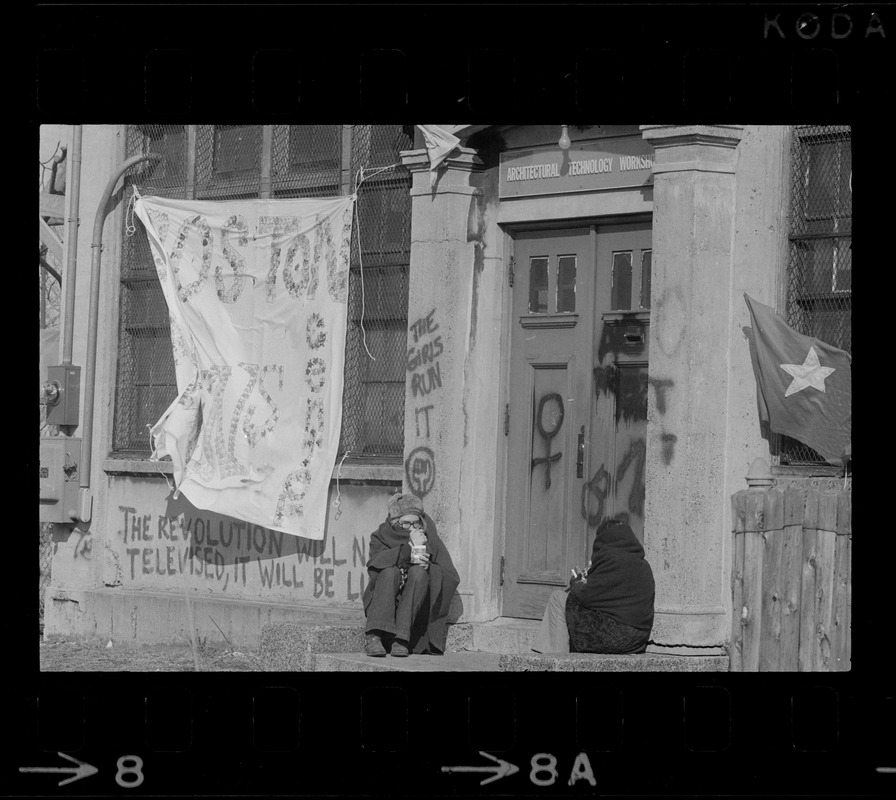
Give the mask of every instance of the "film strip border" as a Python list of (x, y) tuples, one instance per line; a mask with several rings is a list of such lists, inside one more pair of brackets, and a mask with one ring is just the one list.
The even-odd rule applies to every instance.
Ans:
[(831, 112), (880, 107), (891, 97), (892, 39), (896, 24), (891, 8), (862, 5), (652, 5), (645, 11), (623, 6), (553, 5), (443, 6), (424, 22), (411, 6), (263, 7), (107, 7), (89, 16), (79, 7), (48, 6), (36, 9), (35, 106), (41, 115), (109, 113), (148, 114), (161, 120), (191, 114), (260, 114), (274, 119), (338, 109), (344, 118), (362, 112), (368, 122), (409, 111), (419, 114), (590, 113), (711, 113), (720, 115), (749, 107), (764, 112)]
[(275, 794), (398, 795), (412, 786), (425, 793), (493, 793), (648, 794), (680, 792), (758, 794), (873, 792), (893, 780), (894, 700), (884, 701), (833, 684), (743, 691), (696, 676), (658, 688), (649, 681), (568, 681), (561, 687), (528, 677), (516, 687), (480, 678), (461, 688), (440, 677), (397, 685), (388, 681), (334, 681), (305, 688), (270, 681), (240, 688), (192, 689), (171, 681), (156, 685), (136, 673), (127, 680), (148, 686), (97, 693), (58, 689), (16, 699), (10, 722), (17, 735), (13, 756), (17, 777), (7, 785), (23, 796), (43, 794), (64, 783), (84, 780), (79, 790), (105, 794), (126, 793), (141, 786), (145, 792), (202, 796)]

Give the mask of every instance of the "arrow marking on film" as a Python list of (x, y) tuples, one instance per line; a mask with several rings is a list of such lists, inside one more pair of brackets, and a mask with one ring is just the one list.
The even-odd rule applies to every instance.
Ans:
[(61, 786), (98, 773), (98, 768), (80, 761), (59, 751), (57, 755), (72, 762), (77, 767), (25, 767), (19, 768), (19, 772), (26, 773), (30, 772), (35, 773), (73, 773), (73, 776), (64, 780), (60, 781), (58, 785)]
[(501, 759), (495, 757), (483, 751), (479, 751), (480, 755), (493, 761), (496, 762), (496, 766), (452, 766), (442, 767), (441, 771), (446, 773), (457, 772), (494, 772), (494, 775), (481, 781), (479, 785), (484, 785), (515, 773), (520, 770), (517, 766)]

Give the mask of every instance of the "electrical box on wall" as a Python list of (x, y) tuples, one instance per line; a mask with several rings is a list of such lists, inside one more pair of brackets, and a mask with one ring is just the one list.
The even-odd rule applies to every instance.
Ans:
[(79, 419), (80, 367), (71, 365), (47, 366), (47, 374), (48, 382), (57, 384), (59, 390), (58, 401), (47, 407), (47, 415), (46, 422), (49, 424), (65, 426), (78, 426)]
[(79, 466), (81, 455), (81, 438), (47, 437), (40, 440), (40, 522), (71, 523), (76, 521), (80, 514), (80, 477)]

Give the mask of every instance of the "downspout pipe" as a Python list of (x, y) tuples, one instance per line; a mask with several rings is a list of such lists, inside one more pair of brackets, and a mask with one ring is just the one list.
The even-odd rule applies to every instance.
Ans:
[(99, 201), (95, 218), (92, 243), (90, 298), (88, 328), (87, 354), (84, 375), (84, 396), (80, 476), (82, 521), (89, 521), (90, 513), (90, 502), (84, 496), (90, 485), (94, 412), (97, 335), (99, 311), (100, 275), (103, 230), (109, 202), (116, 184), (125, 172), (136, 164), (149, 160), (158, 161), (163, 157), (159, 154), (149, 154), (130, 158), (123, 162), (115, 173), (111, 176)]
[(69, 199), (69, 211), (66, 221), (66, 236), (67, 253), (63, 272), (66, 285), (66, 299), (64, 313), (63, 353), (62, 364), (68, 366), (72, 364), (74, 318), (75, 312), (75, 297), (79, 219), (80, 179), (82, 156), (82, 125), (73, 125), (72, 130), (71, 164), (69, 177), (66, 183), (66, 194)]

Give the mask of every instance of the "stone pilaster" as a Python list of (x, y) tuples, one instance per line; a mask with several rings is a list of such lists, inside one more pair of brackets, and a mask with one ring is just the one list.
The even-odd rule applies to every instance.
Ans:
[(732, 291), (735, 219), (735, 173), (742, 126), (642, 126), (642, 135), (655, 147), (654, 176), (653, 259), (648, 412), (645, 525), (645, 548), (657, 581), (656, 616), (652, 639), (659, 643), (705, 647), (728, 642), (730, 626), (728, 582), (730, 551), (727, 508), (731, 505), (725, 478), (728, 440), (729, 366), (733, 308)]
[[(427, 512), (433, 516), (461, 574), (460, 605), (452, 609), (452, 619), (461, 614), (465, 620), (495, 616), (490, 599), (493, 593), (494, 501), (498, 415), (494, 398), (500, 344), (489, 321), (494, 312), (495, 281), (489, 282), (494, 269), (484, 267), (484, 201), (478, 184), (483, 164), (473, 149), (459, 148), (440, 167), (432, 185), (427, 154), (422, 150), (403, 153), (403, 164), (413, 172), (411, 248), (405, 410), (404, 489), (422, 497)], [(487, 387), (480, 386), (482, 375), (491, 377)], [(488, 336), (480, 335), (488, 317)]]

